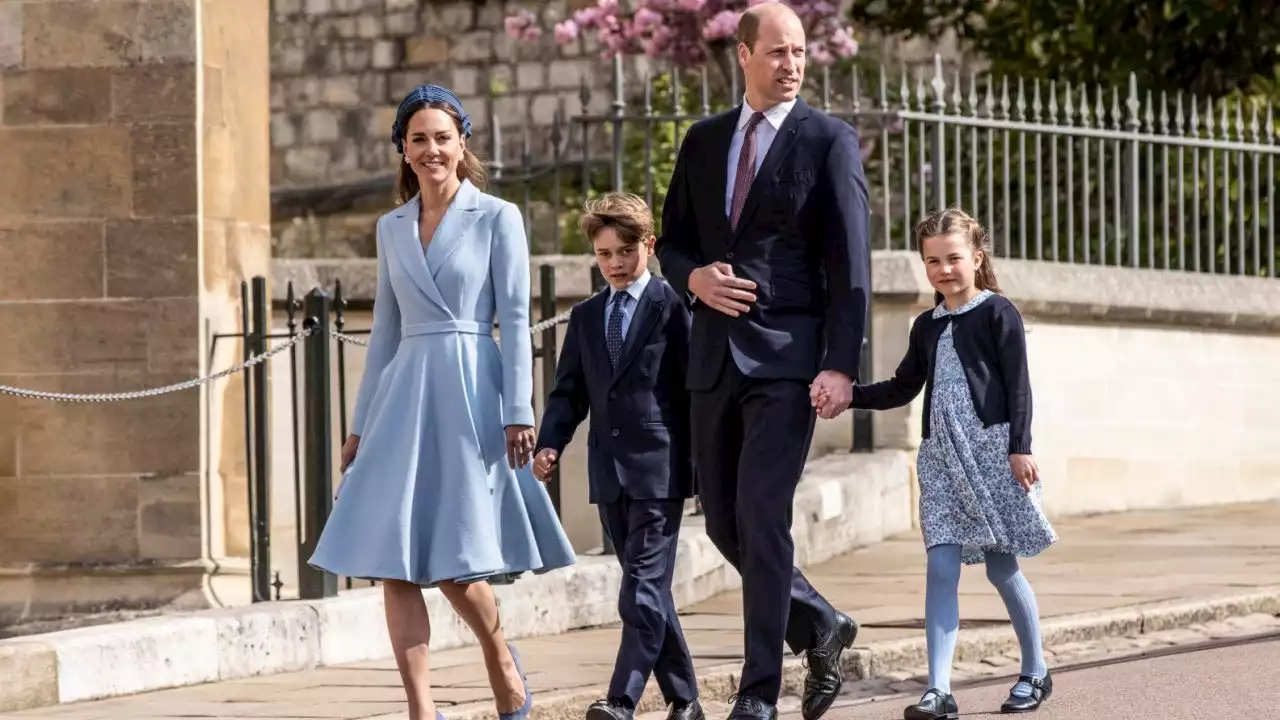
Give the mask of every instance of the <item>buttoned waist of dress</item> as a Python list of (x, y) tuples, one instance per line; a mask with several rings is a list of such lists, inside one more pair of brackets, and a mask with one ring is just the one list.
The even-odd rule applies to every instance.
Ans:
[(405, 324), (401, 326), (401, 337), (406, 338), (420, 336), (442, 334), (468, 334), (493, 336), (493, 324), (461, 319)]

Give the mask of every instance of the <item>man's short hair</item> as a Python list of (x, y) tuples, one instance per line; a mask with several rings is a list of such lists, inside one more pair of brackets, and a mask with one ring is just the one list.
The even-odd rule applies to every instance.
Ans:
[(759, 33), (760, 21), (759, 13), (748, 10), (741, 15), (738, 24), (736, 36), (738, 42), (747, 46), (748, 50), (753, 51)]
[(579, 221), (579, 227), (589, 240), (594, 240), (597, 234), (606, 227), (613, 228), (619, 239), (628, 246), (645, 241), (653, 235), (653, 218), (650, 209), (643, 199), (631, 193), (619, 192), (610, 192), (601, 197), (588, 200)]

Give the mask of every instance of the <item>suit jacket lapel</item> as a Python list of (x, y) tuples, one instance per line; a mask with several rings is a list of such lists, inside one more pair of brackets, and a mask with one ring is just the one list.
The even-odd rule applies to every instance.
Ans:
[(403, 265), (407, 274), (428, 299), (439, 307), (447, 314), (451, 316), (452, 312), (439, 291), (429, 270), (423, 249), (419, 232), (420, 198), (416, 196), (395, 211), (393, 226), (394, 240), (391, 244), (399, 260)]
[(628, 328), (628, 333), (617, 365), (614, 369), (611, 380), (611, 384), (616, 382), (634, 359), (638, 349), (643, 346), (643, 342), (648, 336), (654, 325), (661, 316), (664, 303), (658, 293), (657, 283), (661, 282), (655, 277), (651, 277), (642, 294)]
[(809, 108), (801, 98), (796, 103), (780, 128), (751, 186), (737, 227), (730, 237), (729, 247), (733, 247), (740, 238), (744, 228), (748, 225), (760, 202), (761, 196), (777, 173), (783, 159), (790, 154), (797, 140), (799, 125), (809, 116)]
[(588, 377), (607, 377), (610, 371), (610, 363), (607, 352), (604, 329), (605, 325), (605, 313), (608, 297), (608, 288), (586, 301), (586, 325), (584, 341), (590, 358), (590, 367), (598, 372), (587, 372)]
[(437, 278), (441, 270), (462, 245), (471, 228), (483, 213), (479, 207), (480, 191), (468, 180), (464, 180), (457, 192), (450, 206), (444, 214), (426, 251), (426, 262), (432, 278)]
[(711, 178), (710, 189), (716, 192), (712, 201), (718, 209), (714, 216), (719, 220), (718, 224), (723, 233), (721, 237), (727, 238), (731, 230), (728, 216), (724, 211), (728, 187), (728, 173), (729, 151), (742, 110), (742, 105), (738, 105), (735, 109), (721, 118), (720, 124), (712, 128), (711, 136), (712, 144), (709, 157), (713, 159), (710, 165)]

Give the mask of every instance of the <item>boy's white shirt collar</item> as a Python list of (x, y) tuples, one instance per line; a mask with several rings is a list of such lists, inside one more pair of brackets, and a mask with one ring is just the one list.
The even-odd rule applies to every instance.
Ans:
[[(622, 291), (631, 295), (633, 299), (638, 302), (641, 298), (646, 287), (651, 278), (651, 272), (646, 268), (642, 274)], [(619, 291), (612, 286), (609, 286), (609, 300), (612, 301), (614, 294)]]

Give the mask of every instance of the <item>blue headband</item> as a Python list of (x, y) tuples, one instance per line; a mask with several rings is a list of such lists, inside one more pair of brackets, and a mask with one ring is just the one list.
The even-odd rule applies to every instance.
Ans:
[(432, 84), (423, 84), (411, 91), (402, 101), (398, 108), (397, 115), (392, 127), (392, 140), (398, 152), (403, 154), (404, 150), (405, 129), (411, 116), (425, 105), (433, 103), (445, 103), (452, 107), (458, 114), (461, 119), (462, 133), (463, 137), (471, 137), (471, 120), (456, 95), (448, 89)]

